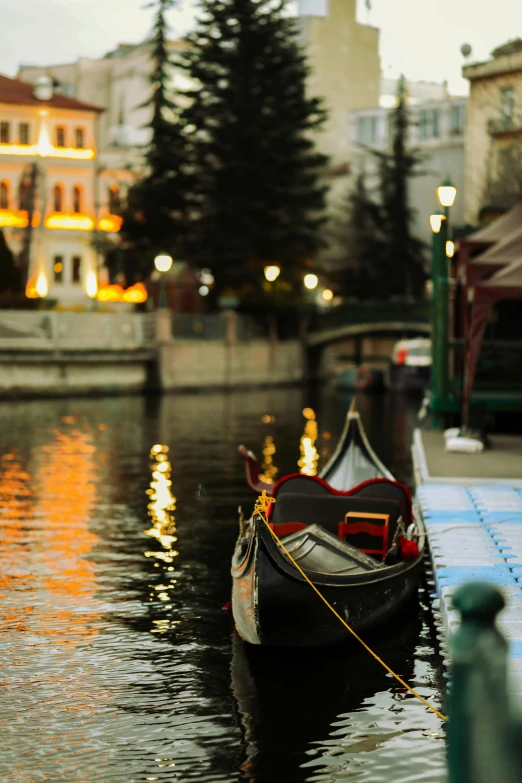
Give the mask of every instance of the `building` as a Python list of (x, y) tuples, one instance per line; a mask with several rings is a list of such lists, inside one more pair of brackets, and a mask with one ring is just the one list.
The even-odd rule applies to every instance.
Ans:
[(330, 156), (332, 173), (348, 174), (350, 155), (349, 141), (346, 132), (346, 125), (352, 110), (369, 108), (378, 105), (380, 72), (379, 41), (379, 29), (356, 22), (356, 0), (297, 0), (303, 41), (310, 65), (309, 90), (311, 95), (322, 97), (329, 115), (326, 125), (319, 137), (318, 145), (322, 151)]
[[(419, 175), (410, 182), (410, 203), (415, 210), (415, 222), (413, 228), (415, 235), (426, 242), (431, 242), (431, 230), (428, 217), (436, 205), (436, 188), (448, 176), (457, 188), (458, 196), (450, 214), (454, 226), (464, 225), (465, 184), (465, 166), (466, 98), (449, 96), (446, 85), (440, 85), (438, 95), (434, 85), (427, 83), (408, 83), (407, 87), (411, 121), (409, 142), (424, 158)], [(380, 106), (351, 113), (349, 131), (354, 182), (360, 172), (366, 172), (369, 187), (375, 182), (376, 162), (370, 150), (387, 150), (390, 143), (390, 129), (389, 118), (392, 108)]]
[[(100, 58), (82, 58), (72, 63), (43, 66), (21, 65), (17, 77), (34, 84), (43, 76), (52, 77), (57, 93), (103, 107), (104, 111), (98, 121), (98, 164), (107, 171), (128, 172), (140, 175), (144, 167), (144, 150), (151, 134), (147, 127), (151, 114), (151, 108), (145, 105), (150, 98), (151, 88), (147, 75), (151, 72), (150, 46), (146, 41), (135, 45), (121, 44), (113, 51)], [(171, 56), (187, 46), (183, 41), (174, 41), (169, 44)], [(173, 72), (173, 83), (183, 86), (184, 78), (182, 72)], [(125, 178), (120, 174), (120, 179), (125, 185)], [(132, 175), (127, 180), (132, 181)]]
[[(469, 80), (470, 86), (468, 110), (466, 180), (466, 222), (473, 225), (480, 221), (482, 208), (509, 207), (510, 196), (515, 199), (522, 196), (519, 184), (522, 178), (522, 39), (516, 39), (494, 50), (490, 60), (465, 66), (462, 74)], [(512, 186), (519, 188), (517, 193), (510, 193)]]
[[(29, 295), (48, 295), (65, 304), (87, 304), (87, 294), (96, 295), (98, 261), (93, 239), (96, 234), (113, 236), (119, 229), (122, 222), (119, 213), (119, 192), (111, 177), (103, 179), (97, 167), (96, 124), (103, 110), (97, 105), (55, 93), (51, 79), (43, 77), (35, 85), (19, 80), (0, 76), (0, 226), (4, 231), (9, 245), (27, 272)], [(107, 199), (99, 199), (102, 186), (109, 189)]]

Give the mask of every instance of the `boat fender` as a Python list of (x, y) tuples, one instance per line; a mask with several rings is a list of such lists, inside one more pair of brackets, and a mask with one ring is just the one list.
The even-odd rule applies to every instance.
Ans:
[(355, 385), (357, 389), (363, 390), (367, 389), (371, 386), (372, 378), (370, 371), (365, 367), (358, 367), (355, 377)]
[(420, 552), (417, 544), (415, 541), (406, 539), (404, 536), (401, 536), (398, 541), (401, 560), (406, 561), (410, 561), (414, 560), (419, 556)]

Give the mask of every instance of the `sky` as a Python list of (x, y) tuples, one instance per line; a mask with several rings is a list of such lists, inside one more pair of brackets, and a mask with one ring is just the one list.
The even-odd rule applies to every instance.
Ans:
[[(396, 76), (403, 72), (408, 80), (448, 81), (452, 92), (464, 95), (467, 91), (467, 82), (460, 76), (464, 60), (459, 50), (463, 43), (469, 43), (473, 50), (471, 60), (479, 61), (487, 59), (492, 49), (508, 40), (522, 35), (522, 0), (395, 0), (371, 0), (372, 9), (368, 12), (365, 0), (358, 0), (358, 20), (380, 28), (382, 68), (385, 75)], [(79, 56), (98, 57), (113, 49), (118, 43), (133, 43), (143, 39), (150, 29), (152, 13), (144, 0), (13, 0), (0, 0), (0, 73), (14, 77), (20, 63), (41, 65), (75, 61)], [(197, 0), (180, 0), (179, 8), (169, 15), (174, 37), (182, 35), (192, 26)]]

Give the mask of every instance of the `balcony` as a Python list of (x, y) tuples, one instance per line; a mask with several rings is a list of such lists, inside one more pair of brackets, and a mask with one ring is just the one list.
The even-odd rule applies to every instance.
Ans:
[(520, 115), (509, 117), (500, 117), (488, 120), (487, 125), (488, 133), (493, 136), (506, 135), (516, 135), (522, 132), (522, 116)]

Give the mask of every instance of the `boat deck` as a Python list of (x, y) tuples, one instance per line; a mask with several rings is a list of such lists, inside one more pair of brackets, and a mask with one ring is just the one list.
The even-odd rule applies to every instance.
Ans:
[(522, 437), (493, 437), (493, 449), (480, 455), (445, 453), (442, 432), (416, 431), (413, 448), (418, 499), (427, 531), (432, 561), (436, 592), (434, 608), (438, 609), (447, 643), (459, 624), (459, 614), (452, 606), (452, 597), (457, 587), (465, 582), (478, 580), (490, 582), (502, 588), (508, 604), (499, 617), (498, 626), (510, 643), (509, 667), (511, 676), (511, 691), (522, 699)]

